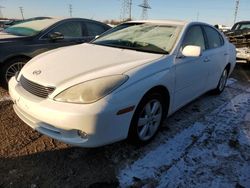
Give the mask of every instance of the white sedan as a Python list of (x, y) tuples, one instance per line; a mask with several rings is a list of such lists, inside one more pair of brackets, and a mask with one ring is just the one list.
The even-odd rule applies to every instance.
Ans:
[(9, 81), (9, 91), (14, 103), (14, 109), (17, 115), (28, 125), (39, 132), (66, 143), (83, 147), (96, 147), (122, 140), (127, 138), (137, 144), (147, 143), (155, 136), (164, 118), (172, 114), (186, 104), (208, 91), (212, 90), (218, 94), (223, 91), (228, 77), (234, 69), (236, 58), (235, 47), (217, 30), (208, 24), (197, 22), (169, 21), (145, 21), (145, 23), (137, 24), (102, 36), (91, 43), (62, 48), (45, 53), (34, 58), (23, 68), (21, 72)]

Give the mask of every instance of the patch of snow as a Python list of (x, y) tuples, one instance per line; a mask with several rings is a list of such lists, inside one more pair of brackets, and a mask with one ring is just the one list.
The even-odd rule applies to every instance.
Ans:
[(226, 86), (228, 86), (234, 84), (236, 81), (237, 83), (237, 80), (233, 78), (229, 78), (227, 81)]
[(239, 137), (239, 139), (238, 139), (241, 145), (245, 145), (250, 146), (250, 130), (241, 130)]
[(250, 123), (250, 112), (246, 114), (244, 119), (246, 120), (244, 121), (249, 121)]
[(145, 155), (145, 157), (137, 161), (131, 166), (129, 166), (121, 171), (119, 176), (120, 186), (125, 187), (131, 185), (134, 177), (142, 179), (148, 178), (152, 177), (157, 176), (160, 167), (165, 166), (171, 165), (174, 161), (182, 156), (185, 152), (186, 148), (190, 146), (193, 142), (192, 138), (199, 137), (206, 128), (203, 124), (196, 123), (191, 127), (186, 129), (179, 134), (165, 143), (161, 145), (154, 150)]
[(224, 144), (218, 144), (214, 151), (214, 154), (218, 156), (224, 157), (228, 157), (233, 154), (234, 154), (234, 152), (229, 146), (229, 145), (222, 143)]
[(181, 132), (174, 137), (168, 140), (163, 144), (148, 152), (142, 155), (143, 157), (121, 170), (118, 176), (121, 188), (133, 185), (133, 179), (137, 178), (141, 180), (153, 180), (158, 182), (158, 187), (227, 187), (227, 188), (239, 186), (250, 187), (250, 154), (249, 150), (250, 142), (250, 129), (248, 121), (249, 120), (250, 98), (250, 93), (242, 93), (221, 106), (206, 116), (203, 122), (196, 123)]

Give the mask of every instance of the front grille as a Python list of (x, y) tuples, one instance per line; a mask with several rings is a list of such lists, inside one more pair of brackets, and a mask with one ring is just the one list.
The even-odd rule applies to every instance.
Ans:
[(56, 89), (53, 87), (46, 87), (33, 82), (27, 79), (23, 76), (21, 76), (20, 81), (21, 85), (25, 90), (34, 95), (42, 98), (47, 98), (49, 94), (50, 94)]

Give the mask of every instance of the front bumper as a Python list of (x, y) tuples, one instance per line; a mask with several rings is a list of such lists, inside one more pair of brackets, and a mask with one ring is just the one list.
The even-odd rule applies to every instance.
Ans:
[[(119, 103), (111, 105), (103, 99), (92, 104), (74, 104), (58, 102), (48, 98), (44, 99), (32, 95), (22, 88), (15, 78), (12, 78), (9, 83), (9, 89), (10, 95), (14, 103), (14, 109), (17, 115), (28, 125), (39, 132), (62, 142), (81, 147), (97, 147), (118, 141), (126, 138), (128, 133), (131, 117), (132, 119), (132, 112), (121, 115), (117, 115), (117, 112), (122, 108)], [(87, 135), (79, 135), (79, 131)]]

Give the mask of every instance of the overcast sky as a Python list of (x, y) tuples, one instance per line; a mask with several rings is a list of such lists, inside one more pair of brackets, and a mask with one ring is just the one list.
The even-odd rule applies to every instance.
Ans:
[[(72, 4), (74, 17), (81, 17), (99, 20), (114, 19), (121, 19), (121, 14), (122, 0), (0, 0), (0, 6), (3, 6), (2, 13), (5, 17), (16, 18), (21, 18), (19, 7), (22, 6), (24, 10), (24, 17), (27, 18), (38, 16), (52, 16), (65, 17), (69, 16), (69, 4)], [(207, 22), (211, 24), (221, 24), (232, 25), (234, 17), (235, 5), (236, 0), (170, 0), (149, 0), (149, 4), (153, 8), (148, 11), (148, 17), (151, 19), (167, 19), (196, 20)], [(237, 20), (250, 20), (250, 0), (240, 0), (239, 12)], [(133, 19), (141, 19), (141, 8), (137, 6), (142, 3), (143, 0), (133, 0), (132, 11), (132, 15)]]

